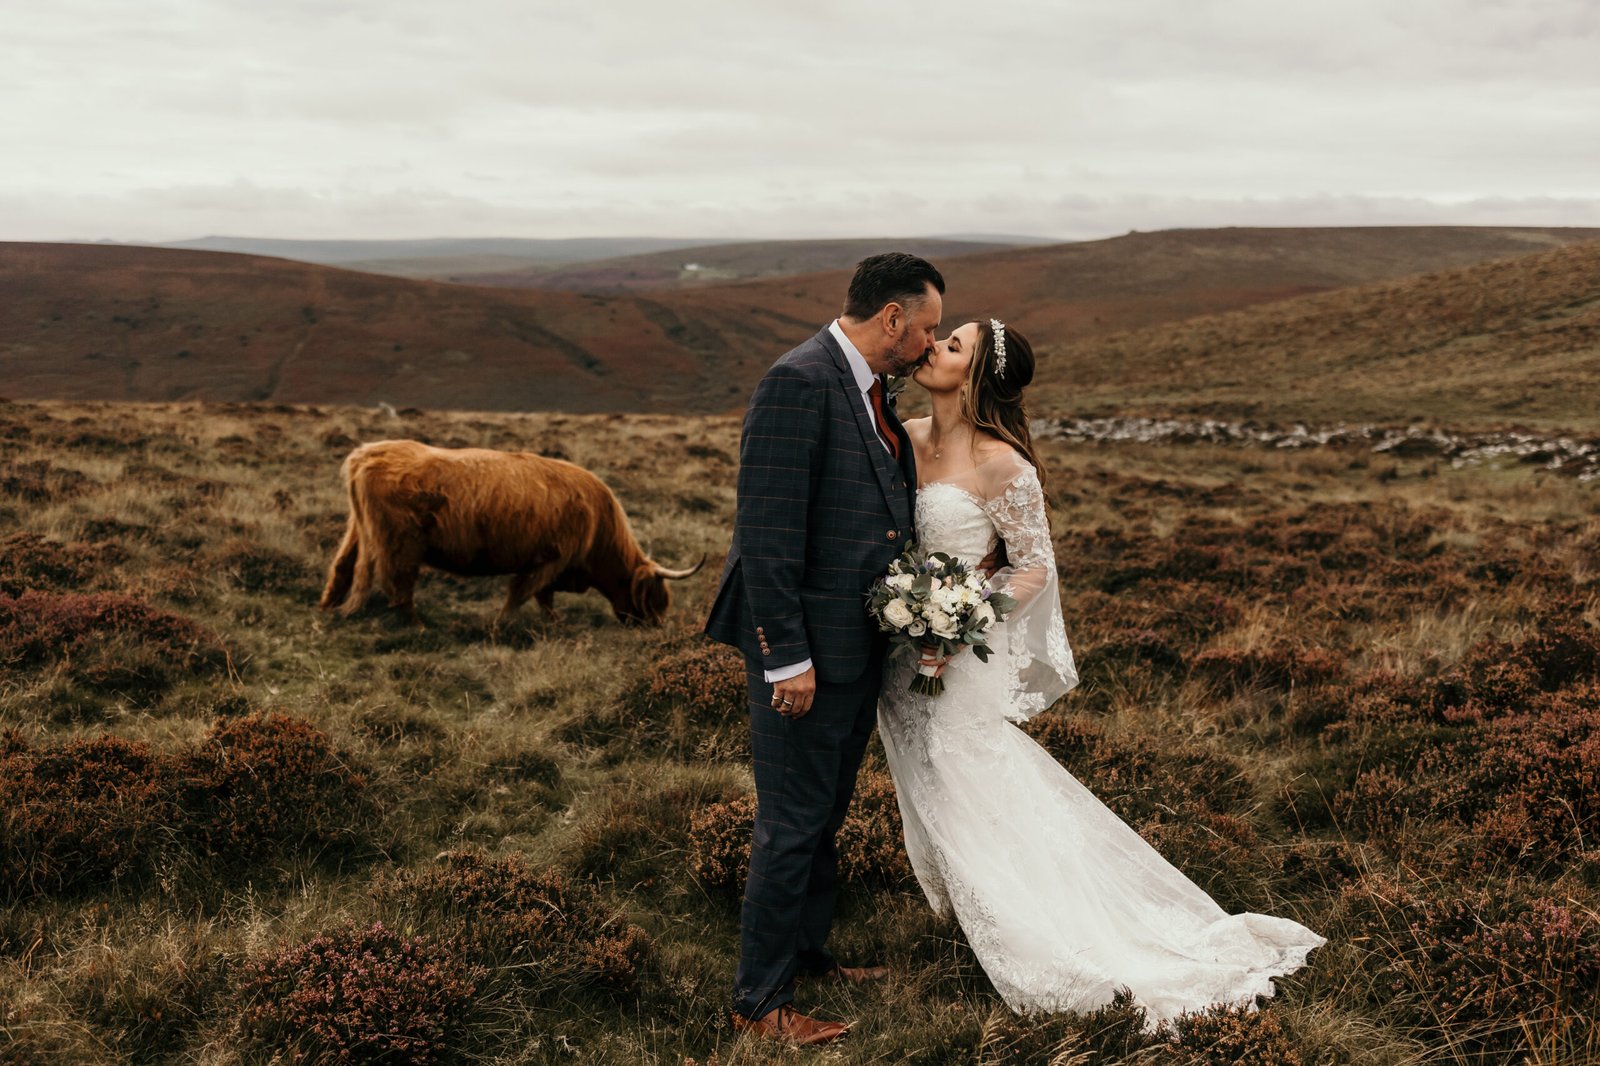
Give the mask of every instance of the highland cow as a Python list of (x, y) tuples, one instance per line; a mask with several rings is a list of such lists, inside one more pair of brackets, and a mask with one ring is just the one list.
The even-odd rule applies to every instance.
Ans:
[(658, 624), (671, 603), (666, 581), (689, 577), (706, 562), (685, 570), (671, 570), (653, 562), (637, 544), (618, 499), (597, 476), (573, 464), (529, 453), (438, 448), (406, 439), (363, 444), (348, 455), (341, 469), (349, 494), (350, 512), (345, 535), (331, 566), (320, 606), (350, 614), (362, 606), (375, 583), (387, 596), (389, 605), (414, 617), (414, 585), (422, 565), (465, 576), (513, 575), (501, 621), (532, 597), (550, 614), (555, 591), (581, 592), (596, 587), (609, 601), (620, 622)]

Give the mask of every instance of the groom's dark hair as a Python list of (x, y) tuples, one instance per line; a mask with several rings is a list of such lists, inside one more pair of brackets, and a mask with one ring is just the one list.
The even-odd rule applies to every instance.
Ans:
[(925, 298), (927, 285), (932, 284), (938, 293), (944, 295), (945, 281), (938, 269), (921, 257), (901, 252), (891, 252), (871, 256), (860, 261), (850, 282), (843, 312), (844, 316), (857, 321), (870, 319), (891, 302), (907, 306)]

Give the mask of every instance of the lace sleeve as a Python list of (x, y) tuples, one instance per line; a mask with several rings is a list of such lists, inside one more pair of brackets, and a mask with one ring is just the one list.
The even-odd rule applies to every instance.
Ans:
[(1004, 544), (1010, 565), (990, 575), (993, 586), (1017, 600), (1017, 605), (991, 642), (1009, 665), (1012, 710), (1007, 716), (1017, 722), (1045, 709), (1077, 684), (1078, 678), (1061, 611), (1056, 565), (1042, 485), (1033, 465), (1010, 448), (1003, 455), (979, 468), (984, 485), (985, 510)]

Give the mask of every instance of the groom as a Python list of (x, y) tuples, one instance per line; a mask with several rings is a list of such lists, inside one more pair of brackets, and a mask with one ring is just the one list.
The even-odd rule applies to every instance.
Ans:
[(942, 313), (943, 277), (929, 262), (907, 253), (869, 256), (857, 266), (840, 318), (776, 361), (751, 397), (743, 427), (733, 540), (706, 630), (712, 638), (739, 648), (746, 660), (757, 810), (741, 925), (741, 952), (733, 999), (735, 1028), (798, 1044), (824, 1043), (845, 1033), (846, 1026), (807, 1017), (792, 1007), (792, 980), (803, 975), (858, 983), (885, 975), (885, 970), (841, 967), (826, 948), (837, 895), (835, 834), (844, 820), (864, 750), (873, 728), (886, 641), (866, 614), (864, 593), (912, 536), (915, 475), (910, 442), (884, 393), (884, 374), (904, 375), (931, 350)]

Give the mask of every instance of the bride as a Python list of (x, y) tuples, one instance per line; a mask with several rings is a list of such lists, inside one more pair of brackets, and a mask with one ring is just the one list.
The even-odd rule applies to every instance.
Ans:
[(1003, 541), (1008, 564), (990, 579), (1019, 602), (1013, 613), (989, 633), (994, 653), (986, 664), (969, 652), (940, 663), (946, 691), (932, 698), (907, 691), (915, 661), (895, 659), (886, 670), (878, 720), (904, 823), (907, 851), (922, 889), (936, 912), (955, 915), (980, 963), (1009, 1007), (1020, 1012), (1094, 1009), (1126, 985), (1151, 1024), (1214, 1004), (1253, 1005), (1256, 995), (1273, 995), (1272, 978), (1298, 969), (1324, 938), (1292, 920), (1259, 914), (1229, 915), (1013, 724), (1045, 709), (1078, 682), (1063, 622), (1040, 466), (1030, 438), (1021, 396), (1034, 371), (1031, 346), (1020, 334), (994, 319), (964, 324), (934, 350), (912, 378), (931, 395), (932, 416), (906, 422), (921, 482), (915, 503), (919, 545), (976, 563)]

